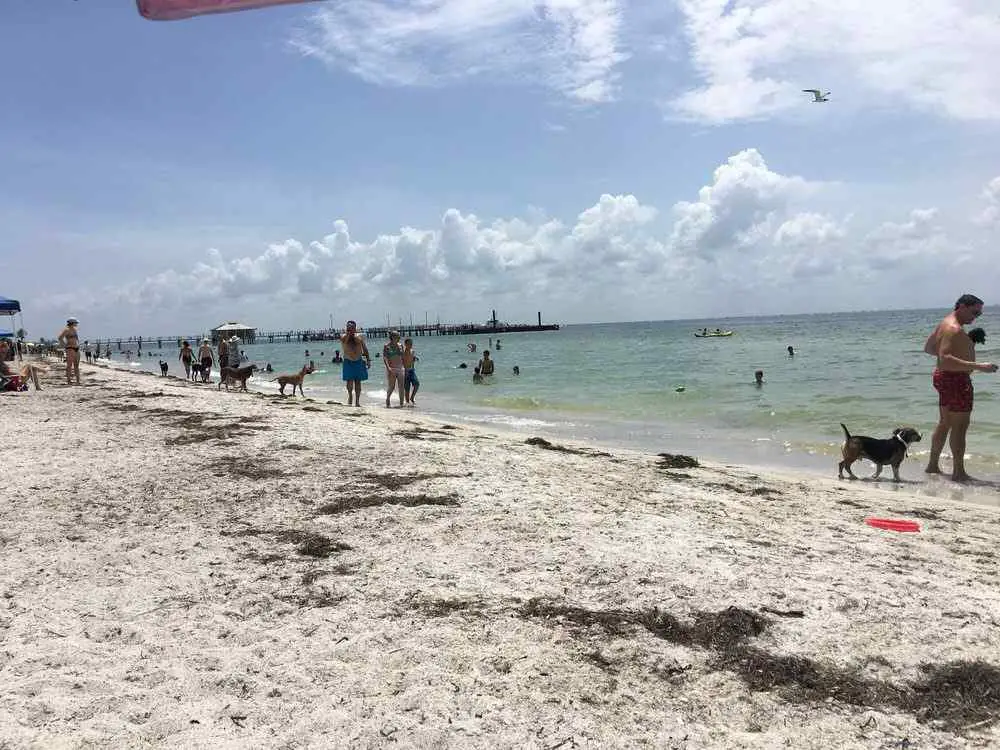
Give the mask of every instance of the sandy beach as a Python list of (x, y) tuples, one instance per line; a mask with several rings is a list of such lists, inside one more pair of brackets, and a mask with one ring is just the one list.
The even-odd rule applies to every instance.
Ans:
[[(962, 748), (1000, 745), (1000, 509), (877, 483), (790, 475), (565, 443), (436, 423), (413, 409), (350, 408), (338, 403), (237, 393), (166, 378), (83, 365), (84, 386), (65, 387), (56, 362), (41, 391), (0, 397), (3, 420), (4, 523), (0, 531), (0, 747), (417, 748)], [(863, 522), (871, 516), (914, 519), (921, 532), (904, 534), (874, 529)], [(907, 461), (904, 478), (921, 470)]]

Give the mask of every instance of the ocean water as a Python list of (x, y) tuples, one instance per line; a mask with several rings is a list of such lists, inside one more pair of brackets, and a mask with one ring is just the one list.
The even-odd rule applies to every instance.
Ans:
[[(854, 433), (887, 438), (896, 426), (913, 425), (925, 436), (909, 453), (924, 462), (939, 408), (930, 380), (935, 360), (922, 352), (923, 341), (947, 310), (935, 309), (702, 320), (566, 325), (560, 331), (500, 335), (500, 350), (489, 337), (430, 336), (414, 338), (421, 388), (416, 400), (420, 411), (458, 422), (475, 423), (549, 436), (588, 440), (656, 452), (683, 453), (713, 460), (834, 472), (843, 440), (841, 421)], [(339, 365), (330, 364), (337, 341), (251, 345), (243, 348), (251, 362), (271, 363), (276, 373), (298, 370), (309, 354), (319, 370), (305, 379), (307, 397), (345, 400)], [(968, 441), (967, 464), (970, 474), (1000, 482), (1000, 377), (976, 373), (976, 405)], [(987, 344), (977, 349), (977, 359), (1000, 361), (1000, 337), (994, 343), (990, 331), (1000, 331), (1000, 309), (988, 309), (977, 323), (987, 329)], [(363, 385), (363, 406), (384, 407), (385, 373), (380, 359), (374, 359), (369, 380)], [(176, 347), (169, 347), (130, 365), (158, 372), (158, 355), (169, 361), (171, 375), (182, 371)], [(496, 374), (483, 385), (472, 384), (473, 368), (488, 347), (496, 361)], [(705, 327), (735, 331), (731, 338), (696, 338), (693, 334)], [(267, 393), (278, 388), (261, 372), (250, 381), (251, 387)], [(902, 471), (907, 479), (922, 480), (922, 465), (909, 460)], [(753, 384), (756, 369), (764, 370), (763, 387)], [(384, 341), (368, 342), (373, 357)], [(469, 341), (477, 343), (477, 354), (468, 352)]]

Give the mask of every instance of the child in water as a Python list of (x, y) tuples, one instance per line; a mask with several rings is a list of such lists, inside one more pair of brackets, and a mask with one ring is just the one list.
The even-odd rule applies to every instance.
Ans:
[(477, 366), (474, 371), (473, 380), (473, 384), (483, 384), (483, 377), (480, 372), (480, 368)]
[(414, 398), (420, 386), (419, 380), (415, 371), (415, 363), (419, 358), (413, 349), (413, 341), (411, 337), (404, 340), (404, 347), (402, 356), (405, 373), (404, 378), (404, 394), (406, 403), (412, 407), (414, 404)]

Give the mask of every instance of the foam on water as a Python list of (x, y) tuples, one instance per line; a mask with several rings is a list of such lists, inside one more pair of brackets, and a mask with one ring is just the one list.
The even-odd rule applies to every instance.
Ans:
[[(478, 415), (474, 417), (470, 415), (467, 414), (463, 415), (454, 415), (455, 417), (470, 421), (502, 426), (515, 429), (545, 427), (555, 427), (557, 423), (539, 419), (520, 417), (511, 415), (497, 414)], [(559, 427), (571, 427), (575, 425), (569, 423), (560, 423)]]

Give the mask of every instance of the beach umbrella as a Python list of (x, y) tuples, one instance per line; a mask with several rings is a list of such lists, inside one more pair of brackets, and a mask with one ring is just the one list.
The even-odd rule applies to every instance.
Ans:
[(202, 15), (255, 9), (270, 6), (284, 5), (316, 1), (314, 0), (136, 0), (139, 13), (144, 17), (151, 20), (176, 20)]

